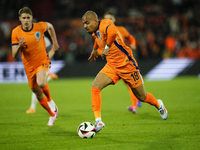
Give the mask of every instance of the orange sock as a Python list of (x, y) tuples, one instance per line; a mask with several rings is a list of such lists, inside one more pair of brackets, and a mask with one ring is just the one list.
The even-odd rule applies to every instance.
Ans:
[(129, 92), (132, 102), (132, 103), (131, 107), (133, 107), (137, 109), (137, 102), (138, 100), (133, 93), (130, 87), (128, 85)]
[(149, 103), (151, 105), (155, 106), (157, 108), (161, 107), (160, 106), (160, 105), (157, 100), (151, 93), (147, 93), (147, 94), (146, 98), (144, 102)]
[(94, 87), (91, 88), (91, 93), (92, 105), (93, 111), (94, 113), (95, 119), (101, 117), (101, 90)]
[(54, 116), (55, 115), (51, 110), (47, 102), (47, 98), (44, 94), (44, 98), (41, 100), (39, 102), (42, 107), (47, 110), (50, 115), (50, 116)]
[(48, 102), (52, 100), (50, 93), (50, 90), (48, 85), (47, 83), (45, 87), (41, 89), (46, 96), (47, 96), (48, 100)]

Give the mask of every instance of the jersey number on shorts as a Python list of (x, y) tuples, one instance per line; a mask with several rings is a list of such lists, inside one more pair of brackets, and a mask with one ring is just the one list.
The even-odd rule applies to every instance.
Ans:
[(139, 79), (138, 72), (133, 72), (135, 73), (130, 75), (133, 77), (134, 81), (137, 81)]

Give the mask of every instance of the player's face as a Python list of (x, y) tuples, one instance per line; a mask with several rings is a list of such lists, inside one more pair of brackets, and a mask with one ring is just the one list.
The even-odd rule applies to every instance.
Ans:
[(113, 15), (107, 14), (104, 16), (104, 19), (110, 19), (114, 24), (115, 22), (115, 17)]
[(82, 22), (84, 26), (84, 28), (85, 28), (87, 32), (91, 34), (97, 30), (98, 25), (98, 21), (95, 19), (91, 19), (90, 17), (84, 16), (82, 18)]
[(22, 25), (22, 28), (25, 30), (30, 30), (32, 26), (32, 19), (33, 19), (32, 15), (31, 15), (27, 13), (25, 13), (21, 14), (21, 16), (19, 18), (20, 21)]

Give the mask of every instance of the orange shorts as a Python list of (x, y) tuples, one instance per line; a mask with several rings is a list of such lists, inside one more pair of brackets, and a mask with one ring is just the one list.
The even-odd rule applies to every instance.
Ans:
[(50, 66), (50, 61), (48, 60), (44, 62), (43, 61), (42, 65), (36, 68), (32, 71), (27, 72), (26, 70), (26, 72), (28, 80), (29, 86), (31, 89), (37, 87), (38, 86), (36, 81), (36, 77), (37, 73), (41, 70), (47, 70), (45, 71), (49, 72)]
[(104, 73), (106, 75), (110, 78), (112, 79), (113, 83), (114, 84), (115, 84), (121, 79), (122, 79), (130, 86), (128, 87), (134, 88), (138, 87), (144, 83), (143, 79), (138, 68), (137, 70), (134, 65), (130, 63), (125, 66), (120, 68), (113, 68), (107, 64), (104, 67), (100, 72), (100, 73)]

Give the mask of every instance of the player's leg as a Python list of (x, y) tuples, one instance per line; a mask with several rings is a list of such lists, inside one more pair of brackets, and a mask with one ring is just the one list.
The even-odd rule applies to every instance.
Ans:
[(94, 112), (95, 118), (95, 127), (97, 133), (99, 131), (106, 125), (102, 122), (101, 117), (101, 90), (107, 86), (111, 84), (115, 84), (119, 79), (119, 78), (116, 73), (112, 70), (112, 68), (107, 65), (104, 66), (104, 67), (98, 74), (94, 80), (92, 84), (91, 92), (92, 96), (92, 107)]
[(132, 89), (133, 92), (138, 99), (143, 102), (149, 103), (151, 105), (155, 106), (159, 112), (162, 118), (162, 119), (166, 120), (168, 116), (168, 113), (165, 107), (164, 106), (163, 102), (161, 100), (157, 100), (151, 93), (148, 93), (145, 91), (144, 84), (140, 85), (139, 87), (133, 88)]
[(48, 102), (47, 99), (47, 98), (43, 92), (41, 90), (39, 86), (32, 88), (33, 93), (35, 94), (39, 102), (43, 107), (44, 108), (47, 110), (50, 115), (50, 116), (54, 116), (54, 114), (51, 110), (47, 102)]
[[(43, 89), (45, 90), (42, 90), (46, 92), (42, 92), (44, 96), (45, 98), (46, 96), (47, 103), (51, 111), (54, 115), (55, 116), (51, 116), (51, 114), (48, 122), (47, 125), (50, 126), (54, 125), (54, 123), (56, 119), (58, 116), (58, 109), (54, 102), (51, 100), (50, 93), (48, 86), (46, 86), (47, 84), (47, 79), (49, 72), (49, 66), (47, 64), (49, 63), (47, 63), (43, 65), (38, 68), (37, 67), (36, 75), (37, 73), (36, 77), (36, 81), (38, 86), (42, 89)], [(48, 104), (49, 99), (51, 102), (49, 103)], [(46, 93), (49, 93), (49, 96), (48, 94)], [(52, 102), (52, 104), (50, 103)], [(47, 94), (47, 97), (46, 95)], [(46, 105), (46, 102), (45, 103)]]
[(43, 88), (41, 88), (42, 92), (46, 95), (48, 99), (48, 103), (50, 107), (53, 112), (58, 113), (58, 109), (56, 105), (51, 96), (50, 91), (48, 84), (45, 84), (47, 85)]
[[(36, 108), (38, 101), (36, 96), (32, 91), (31, 100), (31, 104), (30, 108), (26, 111), (27, 114), (36, 113)], [(49, 94), (47, 94), (48, 100), (48, 102), (51, 108), (52, 107), (54, 109), (55, 104), (53, 100), (50, 95), (50, 91), (49, 93), (48, 91)], [(58, 76), (56, 74), (50, 73), (49, 74), (47, 78), (47, 82), (54, 79), (58, 79)], [(45, 89), (44, 91), (46, 91)]]
[(102, 73), (99, 73), (96, 77), (93, 83), (92, 84), (91, 92), (92, 96), (91, 94), (92, 102), (92, 106), (95, 118), (95, 123), (96, 121), (95, 126), (96, 132), (100, 131), (105, 125), (101, 120), (101, 90), (108, 85), (112, 83), (112, 81), (109, 77)]
[(131, 88), (128, 86), (129, 93), (131, 98), (132, 104), (131, 106), (127, 107), (128, 110), (136, 114), (137, 112), (137, 104), (138, 100), (133, 93)]
[(52, 126), (54, 123), (57, 117), (57, 114), (54, 114), (51, 110), (47, 102), (48, 102), (47, 99), (48, 99), (42, 91), (40, 87), (39, 86), (35, 86), (37, 87), (32, 88), (32, 90), (35, 94), (41, 106), (45, 109), (46, 109), (50, 116), (50, 117), (49, 121), (47, 125)]
[(91, 88), (92, 94), (92, 105), (95, 117), (95, 119), (101, 117), (100, 108), (101, 110), (101, 90), (108, 85), (112, 83), (112, 81), (109, 77), (102, 73), (99, 73), (94, 80), (92, 84), (92, 90)]
[(48, 87), (47, 81), (48, 71), (46, 70), (42, 70), (45, 68), (39, 67), (38, 69), (37, 76), (36, 80), (38, 85), (42, 90), (44, 94), (45, 94), (48, 99), (47, 98), (48, 102), (48, 103), (52, 111), (56, 114), (58, 113), (58, 109), (55, 103), (51, 97), (50, 92), (49, 85)]
[(30, 108), (26, 111), (27, 114), (36, 113), (36, 108), (38, 101), (36, 96), (32, 91), (31, 100), (31, 104)]

